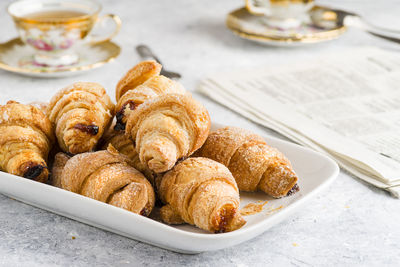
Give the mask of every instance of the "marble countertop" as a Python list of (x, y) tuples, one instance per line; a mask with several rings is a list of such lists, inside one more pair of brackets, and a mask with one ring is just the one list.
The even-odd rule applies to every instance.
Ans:
[[(41, 210), (0, 195), (0, 266), (129, 266), (146, 265), (169, 266), (183, 265), (192, 266), (263, 266), (352, 265), (356, 264), (367, 266), (398, 265), (400, 261), (400, 202), (387, 193), (358, 180), (342, 170), (334, 183), (291, 217), (252, 240), (227, 249), (195, 255), (185, 255), (172, 252), (114, 234)], [(168, 69), (183, 73), (182, 82), (188, 90), (194, 91), (200, 79), (208, 74), (260, 65), (287, 64), (294, 60), (307, 60), (323, 55), (336, 53), (342, 49), (371, 45), (387, 49), (400, 49), (394, 45), (352, 28), (338, 40), (318, 45), (293, 49), (266, 47), (242, 40), (230, 33), (224, 26), (224, 19), (227, 12), (242, 5), (242, 0), (215, 0), (125, 1), (102, 0), (104, 11), (118, 14), (123, 20), (122, 31), (114, 40), (122, 46), (122, 54), (116, 61), (99, 69), (80, 76), (56, 79), (39, 79), (20, 76), (0, 71), (0, 104), (10, 99), (26, 102), (48, 100), (55, 91), (75, 81), (93, 81), (102, 83), (113, 96), (116, 83), (122, 74), (139, 60), (134, 48), (139, 43), (149, 44), (160, 57)], [(397, 0), (376, 1), (358, 0), (350, 1), (340, 0), (319, 2), (356, 11), (380, 25), (399, 25), (400, 4)], [(208, 109), (214, 121), (250, 129), (260, 133), (265, 132), (277, 136), (281, 135), (256, 125), (195, 92), (195, 97), (203, 102)], [(6, 14), (5, 9), (10, 0), (2, 0), (0, 4), (0, 43), (17, 35), (12, 22)]]

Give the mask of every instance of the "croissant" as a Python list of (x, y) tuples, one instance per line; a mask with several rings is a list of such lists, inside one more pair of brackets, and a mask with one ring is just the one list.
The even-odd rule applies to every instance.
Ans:
[(47, 110), (47, 114), (55, 129), (56, 136), (61, 149), (65, 152), (75, 154), (92, 151), (101, 137), (104, 131), (110, 124), (113, 113), (114, 106), (111, 101), (104, 88), (100, 85), (96, 83), (82, 82), (78, 82), (67, 87), (58, 92), (51, 100)]
[(295, 193), (299, 190), (297, 183), (298, 178), (291, 165), (290, 161), (278, 150), (267, 145), (263, 138), (249, 131), (235, 127), (225, 127), (212, 132), (209, 136), (203, 147), (196, 152), (196, 156), (200, 156), (209, 158), (219, 162), (227, 166), (234, 176), (240, 190), (253, 192), (252, 191), (260, 190), (273, 197), (278, 198)]
[(126, 155), (131, 161), (133, 167), (139, 171), (154, 185), (154, 173), (143, 164), (140, 161), (139, 156), (133, 144), (129, 138), (121, 131), (114, 130), (114, 125), (111, 125), (109, 129), (105, 133), (103, 137), (102, 144), (102, 149), (106, 149), (111, 144), (115, 148), (122, 154)]
[(157, 173), (164, 172), (172, 168), (178, 160), (189, 156), (195, 151), (202, 146), (208, 135), (210, 127), (210, 117), (205, 107), (191, 97), (187, 95), (167, 94), (150, 100), (141, 105), (130, 114), (127, 121), (126, 130), (126, 134), (133, 142), (139, 155), (139, 159), (148, 168)]
[(155, 200), (155, 196), (153, 188), (144, 176), (132, 166), (128, 158), (120, 154), (111, 145), (107, 150), (92, 152), (88, 152), (77, 155), (68, 160), (66, 155), (61, 154), (57, 154), (53, 170), (54, 179), (52, 184), (67, 190), (119, 207), (138, 214), (148, 216), (154, 207)]
[(133, 89), (139, 85), (144, 83), (147, 80), (152, 77), (159, 75), (162, 67), (160, 64), (152, 60), (147, 61), (143, 61), (136, 65), (132, 68), (121, 78), (116, 87), (116, 100), (118, 101), (122, 95), (123, 95), (129, 90)]
[(54, 142), (54, 137), (50, 121), (39, 108), (29, 105), (24, 105), (14, 101), (8, 101), (6, 105), (0, 105), (0, 169), (9, 173), (38, 181), (43, 182), (47, 181), (49, 173), (46, 162), (48, 154)]
[(159, 197), (166, 205), (161, 208), (160, 213), (163, 221), (170, 224), (177, 224), (185, 222), (196, 226), (202, 229), (217, 233), (229, 232), (238, 229), (243, 226), (246, 222), (240, 214), (239, 209), (239, 192), (235, 181), (229, 170), (222, 164), (206, 158), (188, 158), (178, 164), (170, 171), (165, 174), (162, 178), (157, 180)]
[(130, 112), (146, 101), (150, 99), (161, 95), (173, 93), (178, 94), (185, 94), (186, 92), (181, 84), (164, 76), (160, 76), (161, 65), (154, 61), (143, 61), (132, 68), (120, 81), (117, 86), (116, 91), (117, 104), (115, 109), (117, 122), (115, 128), (117, 130), (125, 130), (126, 120)]

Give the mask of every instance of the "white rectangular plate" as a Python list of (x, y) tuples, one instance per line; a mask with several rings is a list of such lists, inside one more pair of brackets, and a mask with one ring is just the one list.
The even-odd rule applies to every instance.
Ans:
[[(274, 225), (286, 218), (308, 200), (330, 184), (338, 175), (339, 169), (336, 163), (326, 156), (295, 144), (271, 137), (265, 136), (267, 143), (283, 152), (290, 160), (299, 178), (300, 191), (292, 196), (274, 200), (263, 193), (241, 193), (241, 208), (250, 202), (269, 201), (262, 212), (245, 217), (247, 221), (246, 225), (240, 229), (231, 233), (215, 234), (209, 233), (189, 225), (171, 226), (83, 196), (45, 184), (40, 183), (6, 173), (0, 171), (0, 192), (11, 197), (26, 203), (67, 217), (84, 223), (163, 248), (184, 253), (197, 253), (226, 248), (248, 240), (262, 233)], [(222, 127), (222, 125), (213, 124), (214, 129)]]

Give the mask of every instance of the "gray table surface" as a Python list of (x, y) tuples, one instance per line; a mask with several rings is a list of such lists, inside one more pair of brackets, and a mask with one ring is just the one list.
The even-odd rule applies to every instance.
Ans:
[[(342, 170), (336, 181), (325, 191), (316, 197), (294, 215), (261, 235), (247, 242), (227, 249), (195, 255), (184, 255), (175, 253), (98, 229), (30, 206), (0, 195), (0, 266), (6, 266), (124, 266), (149, 265), (172, 266), (178, 265), (199, 266), (262, 266), (351, 265), (358, 264), (366, 266), (400, 265), (400, 202), (384, 192), (356, 179)], [(75, 81), (94, 81), (103, 84), (113, 97), (116, 82), (127, 69), (139, 61), (134, 49), (135, 45), (142, 43), (149, 44), (165, 63), (168, 69), (180, 71), (183, 75), (182, 82), (188, 90), (194, 91), (200, 79), (207, 74), (261, 65), (288, 64), (294, 60), (306, 60), (329, 54), (336, 53), (342, 49), (371, 45), (389, 49), (399, 49), (394, 45), (377, 39), (357, 30), (352, 29), (338, 40), (315, 46), (292, 49), (265, 47), (240, 39), (229, 32), (224, 25), (224, 19), (227, 12), (242, 5), (242, 1), (219, 0), (121, 1), (103, 0), (104, 12), (116, 13), (123, 19), (123, 28), (115, 40), (122, 48), (122, 54), (116, 61), (97, 70), (80, 76), (58, 79), (40, 79), (24, 77), (0, 71), (0, 104), (12, 99), (24, 102), (48, 100), (55, 91)], [(319, 2), (356, 11), (380, 25), (399, 26), (400, 1), (391, 0), (379, 1), (355, 0), (326, 1)], [(269, 130), (258, 126), (204, 97), (194, 92), (195, 97), (203, 102), (208, 109), (214, 121), (280, 136)], [(10, 0), (1, 0), (0, 5), (0, 43), (17, 35), (12, 22), (4, 10)]]

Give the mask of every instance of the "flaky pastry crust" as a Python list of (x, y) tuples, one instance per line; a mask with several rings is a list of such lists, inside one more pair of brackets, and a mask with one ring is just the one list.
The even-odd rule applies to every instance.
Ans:
[(178, 159), (181, 159), (189, 156), (195, 151), (202, 146), (208, 135), (211, 123), (209, 115), (205, 107), (191, 97), (187, 95), (167, 94), (147, 101), (134, 110), (129, 115), (126, 127), (126, 135), (132, 140), (139, 155), (139, 160), (150, 169), (157, 173), (165, 172), (173, 167)]
[(55, 164), (54, 177), (53, 182), (55, 186), (60, 185), (61, 188), (119, 207), (141, 215), (148, 216), (153, 208), (155, 201), (155, 196), (154, 191), (151, 185), (143, 175), (133, 167), (129, 159), (125, 156), (121, 154), (111, 146), (106, 150), (95, 152), (89, 152), (76, 155), (65, 162), (66, 156), (58, 154)]
[(111, 101), (104, 88), (100, 85), (96, 83), (84, 82), (77, 82), (59, 91), (51, 100), (47, 109), (47, 114), (55, 129), (56, 136), (60, 147), (64, 152), (75, 154), (91, 151), (93, 150), (104, 132), (109, 127), (113, 114), (114, 106)]
[(217, 233), (229, 232), (240, 228), (246, 223), (240, 214), (239, 209), (240, 202), (238, 189), (235, 181), (229, 170), (223, 165), (215, 161), (205, 158), (189, 158), (179, 163), (170, 171), (158, 180), (158, 194), (161, 199), (166, 205), (161, 208), (161, 216), (163, 221), (170, 224), (176, 224), (185, 222), (196, 226), (205, 230)]
[[(124, 130), (129, 113), (131, 112), (144, 102), (150, 99), (166, 94), (185, 94), (186, 92), (183, 86), (178, 82), (161, 75), (158, 75), (161, 65), (153, 61), (142, 61), (131, 70), (131, 74), (122, 78), (117, 87), (117, 92), (121, 91), (118, 95), (118, 101), (115, 110), (117, 122), (115, 128), (117, 130)], [(118, 90), (122, 80), (130, 86), (125, 86), (123, 90)]]
[(127, 156), (131, 161), (132, 166), (143, 174), (149, 180), (152, 185), (154, 185), (154, 178), (155, 174), (151, 170), (146, 167), (146, 165), (140, 162), (139, 156), (131, 140), (125, 135), (123, 131), (114, 130), (114, 122), (103, 136), (101, 144), (101, 149), (106, 149), (111, 144), (115, 148), (122, 154)]
[(298, 178), (291, 165), (290, 161), (278, 150), (267, 145), (263, 138), (249, 131), (235, 127), (225, 127), (210, 133), (208, 138), (203, 147), (196, 152), (196, 156), (206, 157), (217, 161), (227, 166), (235, 178), (240, 190), (253, 192), (252, 191), (260, 190), (275, 198), (279, 198), (298, 191), (298, 187), (297, 182)]
[(54, 142), (53, 132), (50, 121), (40, 109), (31, 105), (26, 105), (13, 101), (8, 101), (6, 105), (0, 106), (0, 169), (9, 173), (42, 182), (46, 182), (48, 178), (49, 173), (46, 162), (48, 154)]
[(136, 65), (132, 68), (121, 78), (116, 87), (116, 100), (119, 101), (120, 97), (123, 95), (129, 90), (133, 89), (139, 85), (142, 84), (149, 79), (155, 76), (159, 75), (162, 67), (160, 64), (153, 60), (149, 60), (147, 61), (143, 61)]

